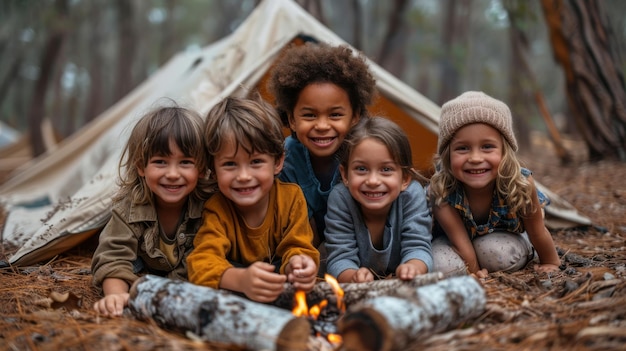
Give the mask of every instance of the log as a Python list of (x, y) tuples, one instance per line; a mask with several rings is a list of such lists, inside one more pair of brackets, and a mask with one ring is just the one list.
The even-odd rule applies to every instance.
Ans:
[(403, 350), (428, 335), (450, 329), (466, 321), (479, 316), (484, 312), (486, 304), (486, 293), (478, 281), (470, 276), (463, 276), (450, 278), (431, 285), (416, 288), (411, 296), (382, 296), (363, 301), (350, 307), (339, 323), (338, 328), (343, 340), (342, 350), (348, 351), (357, 350)]
[(129, 307), (134, 316), (142, 320), (153, 319), (161, 328), (194, 333), (202, 340), (215, 343), (220, 343), (252, 350), (307, 350), (307, 343), (312, 333), (311, 325), (306, 318), (296, 317), (289, 311), (270, 305), (255, 302), (223, 290), (218, 290), (152, 275), (146, 275), (137, 280), (130, 289)]
[[(403, 281), (399, 279), (386, 279), (363, 283), (342, 283), (338, 285), (344, 290), (344, 305), (349, 306), (365, 299), (369, 299), (380, 296), (390, 296), (412, 295), (415, 288), (426, 285), (433, 284), (444, 279), (445, 275), (440, 272), (436, 272), (417, 276), (413, 279), (409, 281)], [(324, 281), (316, 284), (312, 290), (307, 293), (307, 302), (308, 306), (318, 304), (323, 300), (335, 301), (336, 297), (331, 285)], [(286, 284), (283, 293), (275, 300), (273, 304), (278, 307), (285, 309), (292, 309), (294, 305), (296, 288), (295, 290), (291, 284)]]

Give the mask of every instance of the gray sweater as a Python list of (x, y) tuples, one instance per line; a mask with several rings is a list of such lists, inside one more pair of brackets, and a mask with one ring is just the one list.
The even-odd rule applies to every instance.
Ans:
[(363, 266), (371, 269), (381, 277), (395, 272), (397, 266), (411, 259), (417, 259), (423, 261), (431, 272), (433, 265), (431, 246), (431, 221), (424, 188), (416, 181), (412, 181), (408, 188), (400, 193), (399, 197), (393, 203), (389, 213), (383, 236), (383, 247), (381, 251), (373, 247), (370, 237), (369, 231), (364, 222), (359, 203), (354, 200), (345, 185), (340, 183), (335, 186), (329, 195), (325, 234), (326, 240), (326, 248), (328, 252), (327, 272), (335, 277), (347, 269), (358, 269)]

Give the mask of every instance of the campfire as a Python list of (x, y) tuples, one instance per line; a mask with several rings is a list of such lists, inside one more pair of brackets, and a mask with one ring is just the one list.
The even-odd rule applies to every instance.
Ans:
[(310, 292), (297, 291), (287, 284), (284, 291), (273, 304), (258, 303), (224, 290), (213, 289), (188, 283), (150, 275), (143, 276), (133, 284), (130, 293), (129, 308), (138, 319), (151, 319), (164, 329), (180, 331), (199, 340), (230, 345), (245, 349), (290, 350), (315, 351), (329, 348), (347, 350), (400, 350), (428, 335), (447, 330), (482, 314), (486, 304), (486, 294), (480, 283), (472, 276), (450, 277), (446, 279), (441, 273), (431, 273), (406, 281), (387, 279), (366, 283), (340, 284), (331, 276), (325, 276), (326, 281), (317, 283)]
[(334, 293), (334, 303), (329, 304), (329, 299), (324, 298), (321, 302), (314, 304), (309, 308), (305, 291), (299, 290), (295, 292), (295, 306), (292, 311), (293, 315), (297, 317), (307, 317), (311, 325), (314, 336), (326, 338), (332, 345), (341, 345), (342, 339), (337, 330), (337, 321), (345, 313), (344, 294), (343, 290), (335, 278), (329, 274), (325, 274), (325, 280), (331, 287)]

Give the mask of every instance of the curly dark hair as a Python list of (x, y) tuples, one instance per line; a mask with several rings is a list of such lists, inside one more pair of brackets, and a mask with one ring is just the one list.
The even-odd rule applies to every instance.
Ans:
[(269, 91), (274, 95), (276, 107), (281, 117), (283, 124), (288, 125), (288, 117), (293, 111), (298, 100), (300, 92), (308, 85), (314, 83), (332, 83), (344, 89), (347, 93), (354, 113), (360, 116), (366, 116), (368, 112), (367, 108), (373, 101), (376, 94), (376, 82), (363, 55), (359, 52), (355, 52), (348, 46), (344, 45), (334, 46), (324, 43), (316, 43), (308, 42), (304, 45), (288, 47), (274, 66), (268, 85)]

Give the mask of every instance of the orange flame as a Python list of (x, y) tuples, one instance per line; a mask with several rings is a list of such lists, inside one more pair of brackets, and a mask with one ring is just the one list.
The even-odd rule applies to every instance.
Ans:
[(338, 334), (334, 334), (332, 333), (327, 335), (327, 340), (332, 344), (341, 344), (342, 342), (342, 337)]
[[(308, 317), (317, 320), (322, 310), (328, 305), (328, 301), (325, 299), (309, 308), (306, 299), (306, 293), (301, 290), (295, 291), (295, 305), (292, 311), (293, 315), (297, 317)], [(337, 297), (337, 306), (341, 312), (345, 312), (344, 298), (344, 292), (335, 278), (330, 275), (326, 274), (325, 277), (326, 282), (330, 285), (334, 293)], [(331, 334), (326, 335), (327, 340), (332, 344), (336, 345), (342, 343), (342, 337), (338, 334)]]
[(325, 278), (326, 282), (330, 285), (333, 291), (337, 297), (337, 307), (338, 307), (340, 311), (345, 312), (345, 306), (343, 298), (344, 296), (344, 292), (335, 278), (328, 274), (325, 274)]
[(299, 290), (295, 292), (296, 305), (292, 311), (293, 315), (297, 317), (306, 316), (308, 316), (308, 309), (306, 299), (306, 294), (303, 290)]

